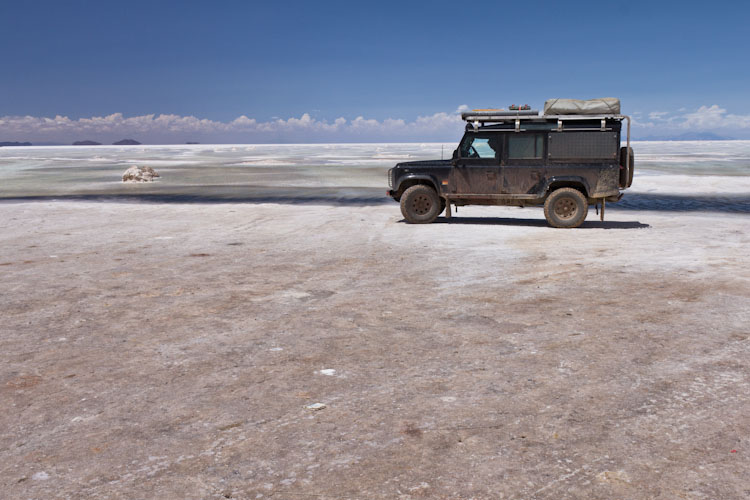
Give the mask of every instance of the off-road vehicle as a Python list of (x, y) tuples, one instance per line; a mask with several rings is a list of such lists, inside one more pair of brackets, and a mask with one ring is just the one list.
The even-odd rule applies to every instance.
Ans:
[[(606, 202), (616, 202), (623, 196), (621, 191), (633, 184), (634, 156), (630, 144), (630, 117), (620, 114), (619, 99), (606, 98), (583, 101), (564, 99), (547, 100), (543, 112), (515, 107), (509, 110), (478, 110), (461, 113), (466, 123), (465, 135), (449, 160), (416, 161), (400, 163), (388, 171), (389, 195), (399, 203), (405, 220), (411, 223), (431, 223), (445, 210), (446, 217), (451, 217), (451, 206), (479, 205), (544, 206), (545, 219), (552, 227), (571, 228), (580, 226), (586, 218), (590, 204), (600, 206), (602, 221)], [(623, 120), (627, 121), (626, 146), (621, 147), (621, 131)]]

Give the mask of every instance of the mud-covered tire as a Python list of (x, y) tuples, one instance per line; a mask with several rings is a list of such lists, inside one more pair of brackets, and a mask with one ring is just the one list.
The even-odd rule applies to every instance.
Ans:
[(416, 224), (433, 222), (441, 212), (441, 200), (434, 189), (425, 185), (414, 185), (405, 190), (401, 197), (400, 206), (402, 214), (407, 222)]
[[(627, 188), (631, 186), (633, 181), (634, 167), (634, 156), (632, 146), (631, 148), (625, 147), (620, 148), (620, 161), (619, 184), (619, 188)], [(628, 155), (628, 148), (629, 150), (629, 161), (627, 161)]]
[(544, 212), (546, 220), (550, 226), (558, 228), (574, 228), (580, 226), (584, 221), (588, 212), (588, 204), (585, 196), (579, 190), (572, 188), (561, 188), (552, 192), (547, 198), (544, 205)]

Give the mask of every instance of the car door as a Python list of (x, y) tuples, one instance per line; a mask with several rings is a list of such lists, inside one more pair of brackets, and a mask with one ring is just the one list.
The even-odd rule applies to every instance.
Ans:
[(501, 147), (501, 137), (496, 133), (489, 133), (485, 134), (474, 134), (465, 136), (458, 149), (458, 157), (454, 163), (449, 179), (449, 190), (451, 194), (464, 195), (499, 194), (501, 184), (500, 169)]
[(544, 179), (545, 168), (545, 159), (544, 154), (546, 133), (537, 132), (531, 133), (508, 133), (503, 158), (502, 173), (500, 191), (505, 194), (528, 194), (534, 192)]

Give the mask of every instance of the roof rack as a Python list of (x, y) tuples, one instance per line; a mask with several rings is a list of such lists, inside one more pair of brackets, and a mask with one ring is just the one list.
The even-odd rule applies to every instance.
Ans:
[(516, 119), (534, 121), (563, 120), (589, 120), (614, 119), (621, 120), (628, 117), (624, 115), (604, 114), (589, 115), (581, 114), (553, 115), (545, 115), (541, 114), (536, 110), (514, 111), (501, 111), (465, 112), (461, 113), (462, 119), (468, 122), (477, 122), (481, 123), (496, 122), (508, 122)]

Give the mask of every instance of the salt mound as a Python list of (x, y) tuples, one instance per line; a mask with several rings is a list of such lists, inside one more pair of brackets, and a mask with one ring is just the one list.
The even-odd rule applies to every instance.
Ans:
[(156, 177), (160, 177), (153, 168), (146, 166), (132, 166), (126, 170), (122, 177), (123, 182), (152, 182)]

